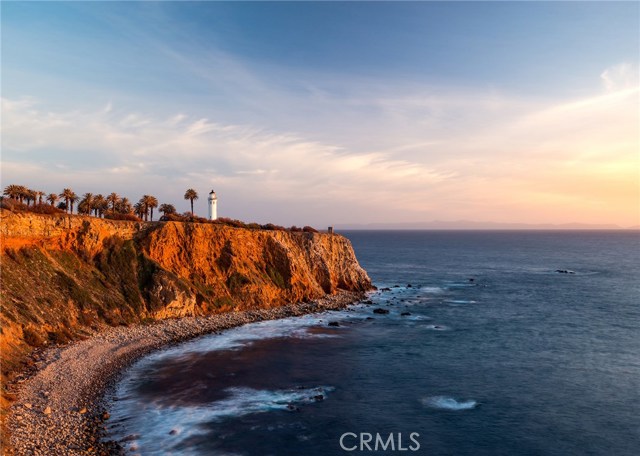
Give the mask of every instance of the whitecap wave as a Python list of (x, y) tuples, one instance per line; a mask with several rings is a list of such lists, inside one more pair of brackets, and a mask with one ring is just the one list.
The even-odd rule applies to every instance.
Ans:
[(446, 284), (447, 288), (460, 288), (473, 287), (477, 286), (477, 283), (473, 282), (451, 282)]
[(447, 291), (443, 288), (434, 286), (426, 286), (420, 288), (420, 291), (430, 294), (441, 294)]
[(423, 405), (436, 409), (457, 411), (474, 409), (479, 404), (474, 400), (459, 401), (451, 397), (445, 396), (433, 396), (422, 399)]
[(424, 328), (429, 330), (442, 331), (448, 330), (449, 328), (443, 325), (425, 325)]
[(411, 315), (413, 316), (408, 316), (402, 317), (405, 319), (411, 321), (428, 321), (432, 320), (432, 318), (427, 316), (417, 315)]
[(444, 301), (448, 303), (459, 304), (473, 304), (477, 302), (473, 300), (471, 300), (453, 299), (451, 300), (446, 300)]

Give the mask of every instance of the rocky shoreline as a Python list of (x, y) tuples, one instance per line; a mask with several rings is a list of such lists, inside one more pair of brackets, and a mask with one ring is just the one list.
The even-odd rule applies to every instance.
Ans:
[(365, 293), (342, 291), (311, 302), (291, 304), (275, 308), (223, 313), (204, 317), (189, 317), (159, 321), (151, 324), (111, 328), (90, 338), (62, 347), (51, 348), (34, 355), (34, 373), (27, 379), (14, 385), (17, 399), (11, 408), (7, 424), (11, 449), (5, 449), (5, 455), (45, 456), (116, 455), (124, 454), (118, 442), (105, 442), (101, 440), (105, 433), (105, 423), (110, 417), (103, 400), (106, 389), (117, 380), (123, 371), (136, 360), (152, 351), (205, 334), (215, 333), (251, 322), (284, 318), (325, 311), (341, 309), (364, 298)]

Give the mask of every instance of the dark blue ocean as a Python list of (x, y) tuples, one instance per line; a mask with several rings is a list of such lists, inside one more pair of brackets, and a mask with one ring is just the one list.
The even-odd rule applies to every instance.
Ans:
[[(640, 454), (640, 234), (636, 232), (437, 232), (362, 231), (342, 233), (351, 240), (358, 258), (380, 291), (370, 295), (374, 305), (361, 304), (344, 311), (249, 325), (199, 339), (154, 354), (134, 364), (118, 385), (113, 397), (110, 438), (123, 439), (131, 455), (279, 455), (326, 456), (355, 454), (478, 455), (636, 456)], [(374, 313), (374, 309), (389, 310), (388, 314)]]

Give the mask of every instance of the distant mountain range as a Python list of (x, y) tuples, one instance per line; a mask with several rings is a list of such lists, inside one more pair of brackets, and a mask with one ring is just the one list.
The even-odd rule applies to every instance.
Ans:
[(458, 221), (442, 221), (399, 223), (377, 223), (361, 224), (355, 223), (337, 224), (335, 229), (349, 230), (347, 229), (360, 230), (471, 230), (630, 230), (636, 230), (640, 229), (640, 225), (636, 225), (632, 227), (623, 227), (613, 224), (587, 224), (581, 223), (547, 224), (507, 223), (493, 222), (480, 222), (474, 221), (460, 220)]

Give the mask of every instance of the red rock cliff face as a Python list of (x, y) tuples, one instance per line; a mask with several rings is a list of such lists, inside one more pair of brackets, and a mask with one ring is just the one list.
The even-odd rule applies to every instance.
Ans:
[[(166, 279), (161, 282), (155, 281), (150, 294), (155, 299), (168, 289), (179, 289), (181, 284), (171, 282), (175, 277), (189, 285), (188, 296), (196, 301), (194, 312), (205, 303), (217, 307), (221, 305), (239, 309), (276, 306), (281, 304), (315, 298), (343, 289), (348, 290), (364, 290), (370, 287), (370, 281), (358, 263), (348, 239), (335, 235), (273, 231), (257, 231), (202, 224), (167, 223), (148, 230), (139, 242), (139, 250), (160, 267), (157, 276)], [(161, 312), (167, 312), (168, 301), (160, 304)]]
[(64, 341), (94, 332), (104, 325), (118, 325), (172, 317), (193, 316), (239, 309), (278, 306), (288, 302), (314, 299), (341, 289), (359, 291), (371, 289), (371, 281), (358, 263), (349, 241), (340, 235), (254, 230), (207, 224), (177, 223), (135, 223), (74, 216), (45, 216), (2, 211), (0, 224), (1, 268), (0, 348), (2, 352), (4, 374), (16, 368), (16, 361), (33, 347)]

